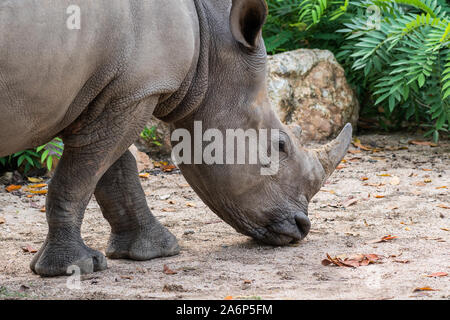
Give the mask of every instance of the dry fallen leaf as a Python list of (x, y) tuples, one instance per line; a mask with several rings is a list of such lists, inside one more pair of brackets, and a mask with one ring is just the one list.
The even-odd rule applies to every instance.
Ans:
[(129, 280), (133, 280), (133, 277), (128, 275), (121, 275), (120, 278), (122, 279)]
[(352, 143), (354, 146), (362, 150), (367, 151), (373, 151), (376, 149), (363, 145), (360, 140), (356, 138)]
[(436, 189), (447, 189), (447, 186), (442, 186), (440, 187), (436, 187)]
[(186, 183), (187, 184), (179, 184), (177, 185), (181, 188), (185, 188), (190, 187), (190, 185)]
[(11, 192), (16, 191), (22, 188), (22, 186), (18, 185), (10, 185), (5, 188), (5, 189), (7, 192)]
[(440, 228), (441, 230), (446, 231), (450, 231), (450, 229), (446, 228)]
[(444, 204), (439, 204), (437, 207), (445, 209), (450, 209), (450, 207)]
[(367, 177), (361, 177), (361, 181), (366, 181), (370, 179)]
[(48, 190), (29, 190), (30, 193), (35, 194), (47, 194), (48, 192)]
[(387, 235), (389, 236), (385, 236), (380, 239), (370, 241), (367, 243), (378, 243), (387, 242), (398, 238), (397, 236)]
[(378, 199), (381, 199), (386, 197), (383, 195), (375, 195), (374, 197)]
[(233, 300), (233, 297), (231, 296), (227, 296), (223, 299), (226, 300)]
[(163, 273), (167, 275), (174, 275), (178, 273), (178, 272), (172, 270), (166, 265), (164, 265), (163, 268)]
[(384, 241), (387, 241), (395, 239), (397, 239), (397, 236), (387, 235), (389, 236), (385, 236), (380, 240)]
[(160, 168), (168, 165), (169, 163), (165, 161), (155, 161), (153, 164), (155, 168)]
[(386, 161), (388, 160), (384, 157), (386, 156), (377, 156), (379, 157), (370, 156), (371, 161), (372, 160), (381, 161)]
[(27, 253), (36, 253), (37, 251), (37, 250), (28, 245), (23, 247), (22, 246), (22, 250)]
[(47, 187), (47, 184), (35, 184), (34, 185), (30, 185), (26, 186), (29, 188), (36, 189)]
[(150, 174), (148, 173), (143, 173), (138, 175), (140, 176), (138, 177), (145, 179), (149, 178), (150, 176)]
[(161, 169), (165, 172), (171, 172), (177, 168), (175, 165), (171, 164), (170, 165), (166, 165), (162, 166), (162, 168)]
[(431, 240), (439, 242), (446, 242), (445, 240), (440, 237), (434, 237), (424, 236), (426, 237), (421, 237), (421, 239), (427, 240)]
[(187, 207), (191, 207), (195, 208), (196, 206), (194, 203), (188, 202), (186, 204)]
[(361, 150), (349, 150), (348, 152), (352, 154), (357, 154), (361, 153)]
[(430, 183), (433, 181), (430, 179), (426, 179), (425, 178), (424, 183)]
[(423, 276), (427, 277), (444, 277), (448, 276), (448, 273), (444, 272), (437, 272), (432, 274), (426, 275)]
[(177, 210), (174, 208), (172, 208), (168, 207), (170, 208), (163, 208), (162, 211), (167, 212), (174, 212)]
[(46, 211), (46, 207), (45, 206), (41, 208), (40, 211), (41, 212), (45, 213)]
[(40, 183), (44, 181), (42, 178), (37, 178), (29, 177), (27, 178), (29, 182), (34, 183)]
[(439, 291), (435, 289), (431, 289), (433, 288), (426, 286), (428, 287), (415, 288), (413, 291), (413, 292), (426, 291)]
[(6, 222), (5, 218), (1, 217), (0, 218), (0, 225), (3, 224), (7, 223)]
[(416, 141), (409, 141), (409, 144), (421, 146), (426, 146), (437, 147), (438, 145), (432, 142), (426, 141), (414, 140)]
[(385, 146), (384, 149), (388, 151), (395, 151), (404, 150), (408, 150), (408, 147), (404, 146), (397, 147), (395, 146)]
[(339, 165), (335, 168), (338, 170), (340, 170), (346, 168), (346, 166), (344, 165)]
[(384, 177), (391, 177), (391, 174), (380, 174), (377, 176)]
[(409, 260), (405, 260), (407, 259), (403, 260), (396, 259), (394, 260), (393, 261), (393, 262), (405, 264), (409, 263)]
[(362, 266), (366, 266), (370, 264), (375, 263), (382, 258), (375, 254), (357, 254), (348, 256), (344, 255), (337, 256), (333, 258), (327, 253), (327, 259), (322, 260), (322, 265), (327, 266), (333, 264), (342, 267), (352, 267), (354, 268)]

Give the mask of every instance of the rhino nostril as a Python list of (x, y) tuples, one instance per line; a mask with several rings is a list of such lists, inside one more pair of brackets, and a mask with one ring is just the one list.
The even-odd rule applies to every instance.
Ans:
[(299, 229), (302, 236), (302, 239), (306, 237), (309, 232), (311, 227), (311, 223), (309, 219), (305, 214), (301, 213), (297, 213), (295, 217), (295, 219), (298, 229)]

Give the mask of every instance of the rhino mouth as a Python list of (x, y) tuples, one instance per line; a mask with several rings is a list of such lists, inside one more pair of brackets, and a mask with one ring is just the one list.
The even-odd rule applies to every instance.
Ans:
[(303, 212), (298, 212), (288, 218), (276, 223), (266, 226), (267, 233), (259, 240), (264, 243), (271, 245), (285, 245), (303, 240), (308, 234), (311, 228), (311, 224), (309, 218)]
[(248, 230), (238, 230), (238, 231), (255, 239), (255, 240), (264, 244), (276, 246), (282, 246), (301, 241), (308, 235), (311, 227), (311, 222), (305, 213), (301, 212), (297, 212), (279, 221), (273, 222), (265, 226)]

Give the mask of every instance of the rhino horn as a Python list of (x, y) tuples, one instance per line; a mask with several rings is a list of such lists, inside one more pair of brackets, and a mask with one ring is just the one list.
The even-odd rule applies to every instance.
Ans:
[(331, 175), (347, 153), (352, 137), (352, 125), (348, 123), (336, 139), (325, 145), (320, 148), (312, 150), (316, 157), (317, 157), (325, 172), (324, 181)]

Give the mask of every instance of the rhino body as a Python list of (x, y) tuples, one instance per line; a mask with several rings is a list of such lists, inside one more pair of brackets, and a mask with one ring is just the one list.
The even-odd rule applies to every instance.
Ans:
[[(48, 0), (40, 1), (27, 0), (15, 1), (1, 0), (0, 5), (0, 42), (2, 48), (0, 58), (0, 105), (2, 113), (0, 131), (0, 157), (44, 143), (64, 131), (69, 135), (90, 121), (99, 123), (101, 118), (113, 116), (109, 110), (116, 106), (121, 110), (121, 124), (128, 121), (133, 109), (140, 108), (146, 112), (139, 115), (139, 123), (130, 123), (130, 130), (137, 130), (154, 110), (159, 100), (178, 91), (189, 70), (195, 65), (200, 45), (196, 40), (199, 30), (194, 1), (170, 0), (166, 1), (150, 0), (143, 1), (115, 0), (78, 1), (80, 12), (80, 29), (69, 29), (67, 25), (70, 15), (65, 12), (74, 2), (69, 0), (53, 1)], [(112, 122), (102, 128), (106, 136), (111, 132)]]
[(307, 204), (345, 154), (352, 133), (349, 125), (336, 140), (319, 150), (307, 150), (298, 145), (294, 136), (280, 122), (270, 107), (264, 86), (266, 55), (260, 32), (268, 12), (264, 0), (75, 0), (80, 10), (80, 29), (70, 28), (72, 0), (0, 0), (0, 157), (40, 145), (59, 135), (64, 141), (65, 149), (49, 187), (46, 208), (49, 230), (45, 242), (31, 263), (31, 270), (42, 276), (65, 275), (69, 266), (77, 265), (85, 273), (106, 269), (107, 263), (103, 254), (86, 246), (81, 238), (80, 230), (85, 208), (94, 194), (105, 217), (111, 225), (111, 234), (106, 255), (112, 259), (122, 258), (144, 260), (177, 254), (179, 250), (175, 237), (154, 218), (149, 209), (137, 173), (135, 159), (128, 150), (153, 115), (177, 128), (193, 131), (193, 123), (201, 120), (205, 129), (212, 128), (222, 131), (232, 128), (250, 129), (275, 128), (282, 131), (282, 138), (275, 142), (283, 155), (281, 172), (268, 178), (256, 174), (258, 166), (182, 164), (180, 168), (189, 183), (210, 208), (238, 231), (270, 244), (281, 245), (304, 238), (309, 230)]

